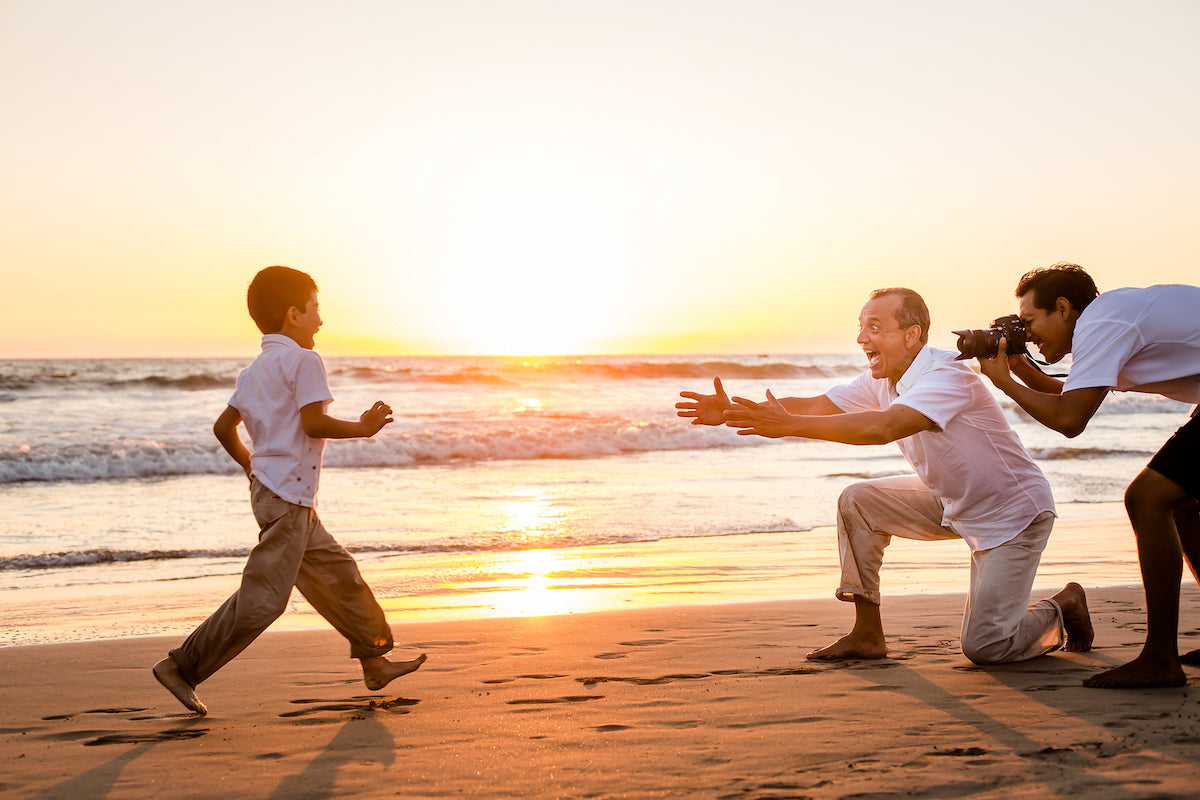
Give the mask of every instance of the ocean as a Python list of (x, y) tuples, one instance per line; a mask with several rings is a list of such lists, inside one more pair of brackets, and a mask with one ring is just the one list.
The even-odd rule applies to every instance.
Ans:
[[(833, 524), (836, 495), (851, 480), (908, 472), (895, 446), (861, 447), (801, 440), (773, 441), (690, 424), (674, 414), (679, 390), (711, 392), (713, 375), (720, 375), (731, 394), (761, 399), (769, 387), (776, 396), (816, 395), (864, 370), (861, 353), (775, 356), (402, 357), (326, 358), (336, 415), (353, 419), (378, 398), (394, 407), (396, 420), (373, 439), (328, 442), (318, 508), (329, 530), (358, 558), (386, 609), (433, 614), (543, 613), (556, 610), (553, 590), (622, 581), (652, 563), (656, 570), (637, 585), (687, 593), (690, 553), (706, 564), (694, 594), (747, 586), (749, 598), (780, 591), (768, 575), (797, 550), (821, 554), (811, 566), (812, 587), (788, 571), (795, 593), (826, 596), (836, 579), (836, 545), (822, 528)], [(256, 534), (243, 475), (213, 439), (211, 428), (248, 359), (0, 360), (0, 590), (5, 596), (0, 646), (184, 630), (232, 590)], [(1186, 416), (1187, 405), (1151, 396), (1117, 393), (1108, 399), (1083, 436), (1069, 440), (1033, 422), (1001, 396), (1011, 422), (1050, 479), (1060, 510), (1117, 504), (1127, 483)], [(911, 567), (913, 590), (927, 589), (942, 559), (966, 563), (965, 546), (950, 542), (951, 550), (921, 549)], [(1136, 576), (1136, 559), (1127, 547), (1111, 568), (1114, 584)], [(529, 601), (530, 574), (540, 579), (540, 600)], [(311, 621), (297, 595), (298, 622)], [(518, 588), (525, 603), (507, 603)]]

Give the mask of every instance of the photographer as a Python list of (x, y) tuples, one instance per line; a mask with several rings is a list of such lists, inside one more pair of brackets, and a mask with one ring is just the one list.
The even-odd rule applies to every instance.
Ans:
[[(1026, 273), (1018, 282), (1019, 315), (1029, 343), (1036, 345), (1047, 363), (1054, 363), (1073, 352), (1072, 367), (1064, 383), (1041, 373), (1024, 358), (1007, 357), (1007, 342), (1002, 340), (997, 357), (980, 359), (981, 372), (1039, 422), (1072, 438), (1082, 432), (1110, 390), (1147, 392), (1190, 403), (1200, 403), (1200, 288), (1182, 285), (1125, 288), (1099, 294), (1092, 278), (1077, 264), (1060, 263)], [(1136, 537), (1147, 606), (1147, 638), (1141, 654), (1134, 661), (1089, 678), (1084, 685), (1100, 688), (1142, 688), (1180, 686), (1187, 682), (1181, 663), (1200, 664), (1200, 649), (1178, 657), (1177, 634), (1182, 559), (1186, 558), (1195, 576), (1200, 553), (1200, 420), (1194, 408), (1190, 419), (1163, 446), (1125, 491), (1125, 505)]]
[(729, 425), (741, 435), (792, 436), (854, 444), (897, 443), (916, 475), (865, 480), (848, 486), (839, 498), (837, 520), (842, 576), (835, 596), (855, 605), (855, 621), (850, 634), (806, 656), (814, 660), (881, 658), (888, 654), (880, 612), (879, 569), (892, 534), (916, 540), (963, 539), (971, 550), (971, 576), (961, 641), (964, 654), (975, 663), (990, 664), (1030, 659), (1064, 646), (1069, 652), (1090, 650), (1092, 630), (1082, 587), (1071, 582), (1053, 598), (1028, 605), (1035, 574), (1055, 517), (1049, 484), (1005, 420), (999, 406), (978, 376), (948, 352), (927, 347), (930, 316), (922, 297), (907, 288), (875, 290), (860, 313), (858, 343), (867, 357), (869, 369), (856, 380), (817, 397), (776, 399), (768, 390), (765, 404), (727, 396), (718, 377), (713, 396), (682, 391), (677, 415), (705, 425)]

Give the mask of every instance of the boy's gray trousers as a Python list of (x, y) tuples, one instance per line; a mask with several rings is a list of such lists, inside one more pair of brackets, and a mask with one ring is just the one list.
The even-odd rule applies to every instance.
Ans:
[(285, 502), (255, 478), (251, 479), (251, 505), (260, 527), (259, 541), (248, 556), (240, 587), (171, 654), (183, 678), (196, 687), (241, 652), (286, 609), (293, 586), (297, 587), (313, 608), (350, 642), (350, 658), (381, 656), (394, 647), (390, 627), (370, 588), (366, 585), (352, 556), (325, 530), (314, 509)]

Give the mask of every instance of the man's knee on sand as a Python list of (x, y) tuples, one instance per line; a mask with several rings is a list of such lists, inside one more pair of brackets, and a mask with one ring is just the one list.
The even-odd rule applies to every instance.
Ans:
[(973, 663), (983, 666), (1005, 663), (1010, 660), (1012, 645), (1011, 640), (983, 641), (972, 641), (964, 639), (962, 643), (962, 651), (965, 657)]
[(964, 656), (974, 664), (983, 666), (1010, 663), (1027, 659), (1061, 647), (1063, 643), (1061, 629), (1055, 643), (1052, 631), (1047, 633), (1048, 637), (1034, 644), (1023, 644), (1019, 633), (1016, 629), (1009, 633), (993, 629), (989, 632), (982, 633), (965, 630), (962, 637), (961, 648)]

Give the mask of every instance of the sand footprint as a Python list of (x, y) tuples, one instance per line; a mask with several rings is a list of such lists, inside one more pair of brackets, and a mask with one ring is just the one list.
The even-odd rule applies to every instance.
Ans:
[(358, 696), (350, 699), (358, 702), (349, 702), (338, 700), (333, 701), (318, 699), (295, 699), (288, 702), (292, 704), (304, 704), (310, 707), (282, 713), (278, 716), (285, 718), (301, 717), (323, 712), (362, 711), (374, 708), (402, 713), (409, 713), (408, 707), (418, 704), (419, 700), (398, 697), (392, 700), (382, 700), (373, 696)]
[(155, 743), (167, 741), (178, 741), (195, 739), (208, 733), (208, 728), (189, 728), (187, 729), (161, 731), (153, 733), (138, 734), (130, 733), (113, 733), (100, 736), (84, 743), (84, 746), (100, 746), (116, 744), (134, 744)]
[(567, 696), (550, 698), (536, 698), (511, 700), (505, 702), (509, 705), (548, 705), (586, 702), (604, 699), (603, 695), (571, 695)]

